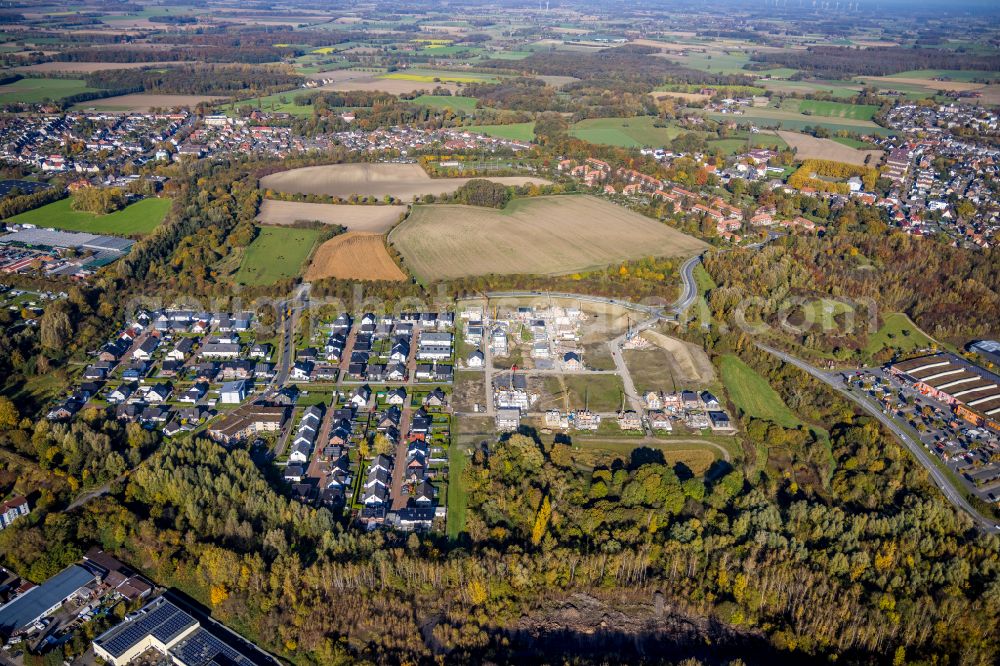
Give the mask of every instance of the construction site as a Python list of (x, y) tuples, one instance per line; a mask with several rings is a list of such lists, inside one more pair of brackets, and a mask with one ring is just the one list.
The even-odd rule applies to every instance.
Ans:
[(474, 414), (490, 417), (500, 433), (526, 427), (549, 433), (574, 433), (589, 440), (604, 437), (629, 437), (635, 444), (674, 440), (677, 436), (698, 437), (733, 434), (735, 430), (718, 398), (716, 374), (706, 354), (699, 348), (665, 334), (645, 312), (615, 304), (581, 299), (539, 297), (472, 302), (459, 312), (462, 335), (460, 359), (462, 382), (479, 394), (466, 407)]

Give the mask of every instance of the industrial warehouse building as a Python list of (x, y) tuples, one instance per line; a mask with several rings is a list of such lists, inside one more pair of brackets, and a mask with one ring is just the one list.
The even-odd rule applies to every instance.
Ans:
[(84, 567), (77, 565), (71, 565), (41, 584), (18, 596), (0, 608), (0, 634), (7, 636), (22, 632), (43, 618), (52, 613), (65, 603), (79, 595), (82, 589), (98, 581), (98, 576)]
[(987, 426), (1000, 432), (1000, 376), (951, 353), (940, 353), (908, 360), (893, 364), (888, 370), (913, 385), (915, 389), (928, 396), (950, 405), (958, 416), (977, 426)]

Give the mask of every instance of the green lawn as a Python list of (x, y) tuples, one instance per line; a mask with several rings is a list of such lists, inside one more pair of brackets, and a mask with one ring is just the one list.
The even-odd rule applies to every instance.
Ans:
[(661, 127), (654, 127), (655, 118), (647, 116), (628, 118), (604, 118), (588, 119), (577, 122), (570, 129), (569, 133), (576, 138), (593, 143), (628, 148), (651, 146), (664, 146), (681, 133), (681, 129), (675, 126)]
[(40, 103), (47, 100), (56, 101), (71, 95), (86, 92), (93, 92), (99, 89), (86, 86), (83, 79), (31, 78), (24, 78), (13, 83), (0, 86), (0, 103)]
[(173, 200), (165, 198), (150, 198), (141, 200), (119, 211), (106, 215), (96, 215), (92, 213), (72, 210), (71, 206), (72, 198), (66, 198), (7, 219), (9, 222), (56, 228), (64, 230), (124, 236), (144, 235), (153, 231), (163, 220), (171, 206)]
[(735, 355), (728, 354), (721, 357), (720, 368), (723, 383), (733, 403), (741, 410), (750, 416), (771, 421), (787, 428), (795, 428), (803, 423), (785, 404), (779, 395), (767, 382), (764, 378)]
[(544, 384), (546, 391), (552, 395), (557, 405), (564, 405), (567, 398), (570, 411), (587, 407), (592, 411), (603, 412), (617, 411), (621, 409), (623, 390), (621, 379), (616, 375), (564, 375), (558, 376), (550, 375), (545, 377)]
[(532, 141), (534, 138), (534, 121), (530, 122), (510, 124), (506, 125), (483, 125), (469, 126), (462, 128), (468, 131), (494, 137), (518, 141)]
[(441, 109), (448, 108), (453, 110), (470, 111), (476, 109), (477, 99), (473, 97), (438, 95), (421, 95), (412, 100), (413, 103)]
[(449, 464), (447, 494), (447, 536), (454, 541), (465, 529), (467, 505), (468, 500), (464, 482), (463, 474), (468, 462), (468, 457), (463, 447), (454, 442), (449, 448), (448, 455)]
[(283, 227), (261, 227), (259, 234), (245, 251), (239, 268), (234, 277), (237, 283), (252, 285), (265, 285), (299, 275), (321, 232), (320, 230)]
[(886, 347), (895, 348), (904, 353), (920, 348), (932, 346), (933, 342), (902, 313), (890, 313), (884, 317), (882, 326), (869, 339), (863, 350), (870, 358)]
[(781, 108), (787, 110), (800, 113), (826, 117), (847, 118), (858, 120), (871, 120), (879, 108), (873, 105), (860, 105), (831, 101), (784, 99)]

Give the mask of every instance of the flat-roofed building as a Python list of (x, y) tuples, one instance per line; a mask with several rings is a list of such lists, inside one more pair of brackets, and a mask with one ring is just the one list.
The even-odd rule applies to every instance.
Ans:
[(66, 602), (78, 596), (83, 588), (97, 581), (96, 574), (79, 565), (70, 565), (41, 584), (32, 588), (0, 608), (0, 634), (8, 636), (22, 631), (54, 612)]
[(93, 644), (95, 654), (106, 662), (116, 666), (124, 666), (150, 650), (154, 650), (167, 657), (178, 666), (206, 666), (210, 664), (229, 664), (239, 666), (252, 666), (254, 662), (225, 642), (202, 627), (198, 620), (164, 597), (158, 597), (120, 624), (94, 639)]

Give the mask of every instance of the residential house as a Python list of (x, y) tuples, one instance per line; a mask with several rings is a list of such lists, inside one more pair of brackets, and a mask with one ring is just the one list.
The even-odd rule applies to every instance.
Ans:
[(243, 402), (246, 398), (249, 391), (248, 382), (244, 379), (224, 383), (220, 389), (220, 402), (227, 404), (238, 404)]
[(16, 519), (30, 513), (30, 507), (26, 498), (22, 496), (15, 496), (3, 502), (0, 506), (0, 529), (4, 529), (11, 525)]
[(506, 407), (496, 409), (496, 429), (501, 432), (517, 430), (520, 426), (520, 409), (513, 407)]
[(133, 360), (142, 361), (151, 361), (153, 354), (159, 345), (159, 338), (151, 335), (145, 338), (133, 351), (131, 356)]

